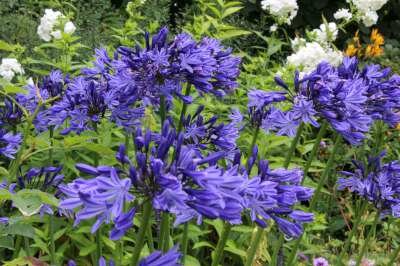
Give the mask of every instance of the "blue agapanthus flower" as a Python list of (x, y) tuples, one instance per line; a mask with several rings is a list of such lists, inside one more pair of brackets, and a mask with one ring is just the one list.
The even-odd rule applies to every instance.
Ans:
[(20, 133), (14, 134), (5, 131), (4, 129), (0, 128), (0, 155), (4, 156), (13, 160), (15, 155), (18, 151), (22, 141), (22, 136)]
[[(285, 135), (294, 136), (298, 125), (302, 122), (318, 127), (317, 118), (325, 120), (340, 134), (348, 141), (352, 144), (358, 144), (365, 138), (365, 134), (369, 129), (373, 121), (370, 115), (367, 111), (368, 101), (368, 95), (369, 83), (358, 73), (350, 73), (358, 70), (348, 61), (353, 59), (346, 58), (341, 66), (336, 68), (325, 62), (320, 63), (315, 70), (308, 74), (303, 79), (299, 79), (298, 72), (295, 75), (295, 95), (292, 100), (293, 104), (292, 108), (285, 112), (279, 110), (275, 112), (271, 112), (263, 122), (263, 128), (267, 130), (272, 130), (276, 132), (280, 135)], [(281, 79), (277, 78), (277, 84), (282, 87), (287, 89), (288, 87)]]
[(138, 265), (141, 266), (179, 266), (181, 265), (179, 261), (180, 261), (181, 255), (178, 251), (178, 247), (176, 246), (175, 246), (167, 252), (163, 254), (162, 252), (157, 250), (141, 260)]
[(23, 113), (21, 109), (14, 103), (9, 99), (5, 97), (4, 101), (4, 105), (0, 106), (0, 127), (9, 127), (14, 128), (21, 123), (23, 117)]
[(165, 96), (169, 103), (173, 96), (177, 96), (187, 103), (191, 101), (190, 96), (182, 95), (182, 87), (185, 82), (191, 84), (201, 93), (212, 93), (221, 97), (238, 86), (236, 80), (239, 74), (240, 58), (232, 56), (231, 49), (223, 47), (219, 41), (211, 38), (204, 38), (197, 43), (187, 32), (177, 35), (172, 41), (168, 40), (168, 28), (163, 28), (151, 38), (147, 33), (145, 39), (146, 46), (133, 48), (121, 47), (117, 48), (117, 58), (113, 60), (108, 60), (104, 53), (100, 54), (96, 62), (95, 71), (104, 73), (106, 69), (113, 70), (104, 75), (109, 80), (109, 84), (112, 89), (120, 92), (127, 97), (136, 97), (144, 100), (146, 104), (160, 105), (160, 96)]
[(356, 161), (354, 163), (355, 167), (355, 171), (353, 172), (344, 171), (340, 172), (343, 177), (339, 178), (338, 183), (338, 189), (343, 190), (347, 188), (352, 192), (357, 194), (373, 204), (383, 215), (391, 215), (395, 217), (400, 217), (400, 189), (399, 185), (400, 179), (400, 162), (396, 161), (393, 161), (389, 163), (382, 164), (381, 161), (385, 156), (385, 152), (382, 152), (379, 156), (370, 159), (366, 165), (365, 163)]

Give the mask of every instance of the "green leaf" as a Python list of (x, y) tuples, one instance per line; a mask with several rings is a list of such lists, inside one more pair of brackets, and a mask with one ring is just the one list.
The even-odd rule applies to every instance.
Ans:
[(8, 190), (4, 189), (0, 189), (0, 201), (5, 200), (10, 200), (12, 196), (12, 195)]
[(87, 246), (81, 246), (79, 252), (79, 256), (83, 256), (82, 257), (86, 256), (90, 254), (96, 250), (96, 244), (91, 244)]
[(234, 30), (228, 30), (218, 34), (218, 37), (223, 40), (229, 39), (235, 37), (241, 36), (243, 35), (247, 35), (251, 33), (250, 31), (236, 29)]
[(212, 249), (214, 249), (214, 246), (210, 243), (206, 241), (202, 241), (195, 243), (192, 248), (193, 249), (197, 249), (203, 247), (208, 247)]
[(201, 266), (200, 262), (194, 257), (190, 256), (191, 255), (186, 255), (185, 260), (185, 266)]
[(12, 52), (16, 49), (16, 45), (13, 45), (6, 42), (2, 40), (0, 40), (0, 50), (5, 51)]
[(93, 143), (85, 143), (83, 146), (89, 150), (97, 153), (100, 155), (113, 155), (114, 153), (114, 151), (108, 147), (101, 144)]
[(6, 93), (9, 94), (18, 94), (16, 93), (26, 94), (27, 92), (27, 90), (21, 87), (16, 86), (11, 84), (10, 84), (8, 85), (7, 85), (3, 88)]
[(243, 8), (242, 6), (235, 6), (237, 7), (232, 7), (228, 8), (225, 10), (224, 11), (222, 14), (222, 18), (224, 18), (228, 16), (237, 12)]
[(20, 211), (24, 216), (31, 216), (39, 212), (43, 204), (46, 204), (54, 206), (58, 206), (58, 200), (52, 195), (48, 193), (39, 190), (33, 189), (24, 189), (19, 191), (15, 194), (13, 194), (11, 198), (14, 204)]
[(9, 176), (9, 174), (8, 170), (2, 167), (0, 167), (0, 176)]
[(246, 251), (239, 249), (235, 247), (229, 246), (228, 246), (224, 248), (225, 251), (238, 255), (241, 257), (246, 257)]
[(23, 223), (15, 223), (17, 224), (12, 224), (5, 226), (0, 226), (0, 234), (5, 235), (19, 235), (31, 238), (34, 238), (35, 234), (35, 232), (33, 226), (29, 224)]
[(0, 247), (2, 248), (11, 249), (9, 250), (14, 250), (14, 242), (13, 237), (9, 236), (0, 236)]

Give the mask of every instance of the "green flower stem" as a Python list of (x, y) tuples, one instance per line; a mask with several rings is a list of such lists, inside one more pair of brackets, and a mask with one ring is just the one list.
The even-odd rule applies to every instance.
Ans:
[(328, 124), (326, 121), (324, 121), (321, 126), (316, 138), (314, 142), (314, 144), (309, 157), (308, 158), (305, 166), (303, 170), (303, 178), (301, 182), (301, 186), (303, 184), (308, 174), (308, 172), (315, 157), (319, 149), (320, 145), (322, 139), (325, 134)]
[(189, 224), (187, 221), (184, 225), (181, 242), (182, 259), (181, 261), (182, 265), (185, 265), (185, 261), (187, 252), (188, 242), (188, 236)]
[(96, 265), (99, 265), (99, 261), (102, 255), (102, 251), (101, 234), (101, 228), (97, 228), (99, 229), (96, 231), (95, 239), (96, 237), (96, 257), (95, 255), (96, 261)]
[(141, 224), (139, 228), (139, 230), (136, 237), (135, 246), (133, 252), (131, 263), (132, 266), (136, 266), (138, 263), (140, 256), (141, 251), (143, 247), (145, 240), (145, 236), (147, 231), (150, 224), (152, 208), (152, 206), (151, 202), (146, 201), (143, 205), (143, 215), (141, 220)]
[(54, 232), (54, 219), (53, 215), (49, 215), (49, 227), (50, 245), (50, 257), (51, 265), (57, 265), (57, 263), (55, 253), (55, 249)]
[(343, 265), (343, 261), (342, 261), (345, 254), (348, 250), (351, 244), (351, 241), (354, 235), (357, 231), (359, 226), (362, 219), (363, 214), (367, 206), (367, 202), (363, 200), (362, 201), (361, 206), (359, 210), (358, 214), (351, 230), (346, 240), (342, 250), (338, 258), (338, 263), (341, 265)]
[(26, 254), (27, 257), (30, 257), (31, 256), (30, 249), (29, 238), (25, 236), (24, 237), (24, 242)]
[(368, 245), (370, 244), (369, 241), (371, 238), (373, 234), (375, 234), (376, 227), (380, 217), (380, 212), (381, 211), (377, 210), (373, 223), (368, 233), (361, 250), (358, 257), (356, 261), (356, 266), (359, 266), (361, 263), (362, 259), (364, 255)]
[[(188, 246), (188, 232), (189, 222), (186, 222), (183, 229), (181, 241), (182, 260), (181, 261), (183, 266), (185, 262)], [(178, 132), (182, 131), (183, 127), (183, 121), (187, 111), (187, 104), (183, 102), (182, 108), (181, 111), (177, 130)], [(191, 92), (191, 85), (189, 82), (186, 86), (185, 91), (185, 96), (189, 96)]]
[[(292, 139), (290, 147), (287, 155), (284, 162), (284, 168), (288, 168), (289, 165), (294, 154), (299, 140), (302, 133), (304, 129), (304, 123), (301, 123), (298, 129), (297, 128), (296, 136)], [(247, 264), (247, 265), (251, 265), (252, 261), (253, 263), (255, 253), (258, 248), (259, 242), (261, 238), (263, 231), (258, 228), (257, 232), (256, 230), (256, 235), (250, 246), (249, 250), (255, 249), (254, 253), (249, 253), (253, 255), (254, 256), (250, 257), (248, 252), (247, 261), (251, 264)], [(271, 262), (272, 265), (276, 265), (278, 256), (279, 253), (282, 248), (284, 242), (284, 238), (282, 234), (280, 234), (277, 245), (275, 247), (273, 251)]]
[(224, 248), (229, 236), (230, 230), (231, 232), (232, 225), (226, 222), (224, 226), (217, 244), (216, 248), (214, 252), (214, 255), (212, 259), (212, 263), (211, 266), (218, 266), (223, 256)]
[(245, 266), (252, 266), (253, 264), (253, 262), (261, 240), (264, 233), (264, 229), (258, 226), (257, 225), (256, 230), (254, 236), (252, 237), (251, 244), (248, 250), (247, 250)]
[(386, 265), (390, 266), (394, 265), (397, 258), (400, 252), (400, 244), (392, 254), (391, 254), (389, 263)]
[(154, 250), (154, 242), (152, 233), (152, 229), (151, 226), (148, 226), (147, 235), (147, 240), (150, 252), (153, 252)]
[[(215, 250), (214, 255), (212, 262), (212, 266), (217, 266), (219, 263), (223, 255), (224, 248), (230, 233), (232, 227), (229, 223), (225, 223), (220, 237), (218, 241), (217, 246)], [(250, 147), (248, 159), (251, 155), (252, 149), (253, 149), (256, 143), (257, 139), (260, 129), (258, 126), (255, 131), (254, 130), (253, 135)]]
[[(187, 107), (188, 107), (186, 103), (183, 103), (180, 115), (180, 121), (179, 119), (178, 130), (176, 131), (180, 132), (182, 130), (183, 126), (183, 121), (185, 117), (187, 111)], [(185, 91), (185, 96), (189, 96), (191, 92), (191, 84), (189, 83), (187, 83)]]
[(159, 243), (159, 249), (163, 250), (164, 252), (168, 250), (169, 248), (169, 238), (170, 224), (169, 213), (165, 212), (162, 213), (161, 223)]
[[(329, 175), (335, 164), (334, 165), (335, 160), (334, 160), (341, 143), (341, 136), (337, 133), (335, 133), (335, 140), (334, 145), (327, 162), (326, 166), (322, 175), (320, 178), (317, 188), (314, 193), (314, 194), (310, 203), (309, 211), (312, 212), (316, 206), (317, 201), (318, 202), (321, 191)], [(287, 261), (287, 265), (292, 265), (297, 253), (297, 251), (300, 245), (300, 243), (304, 234), (304, 232), (296, 241)]]

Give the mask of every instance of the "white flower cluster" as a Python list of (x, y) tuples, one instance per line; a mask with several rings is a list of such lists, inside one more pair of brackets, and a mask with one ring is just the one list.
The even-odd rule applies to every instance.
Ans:
[(298, 10), (298, 5), (296, 0), (263, 0), (261, 3), (262, 9), (267, 10), (269, 13), (277, 18), (279, 23), (283, 23), (290, 24), (293, 19), (297, 14)]
[(316, 68), (317, 65), (323, 61), (329, 62), (331, 64), (336, 66), (340, 64), (343, 60), (343, 56), (340, 51), (336, 51), (329, 47), (323, 47), (320, 43), (316, 42), (306, 42), (303, 46), (299, 47), (298, 50), (287, 58), (287, 63), (296, 67), (297, 68), (301, 68), (302, 72), (302, 76), (304, 73), (308, 73)]
[(346, 21), (348, 21), (352, 18), (352, 14), (348, 9), (344, 8), (343, 8), (341, 9), (340, 9), (336, 12), (334, 14), (334, 18), (338, 20), (343, 19)]
[(75, 25), (70, 21), (68, 21), (62, 26), (62, 20), (66, 18), (61, 12), (50, 9), (45, 9), (45, 14), (41, 19), (40, 24), (37, 29), (37, 32), (40, 38), (48, 42), (53, 38), (57, 39), (61, 39), (62, 35), (61, 29), (65, 33), (69, 34), (73, 34), (76, 29)]
[[(346, 0), (347, 2), (353, 4), (357, 12), (357, 16), (359, 20), (361, 20), (366, 27), (369, 27), (375, 24), (379, 18), (377, 12), (380, 9), (389, 1), (387, 0)], [(341, 19), (350, 20), (352, 16), (348, 9), (339, 9), (334, 15), (335, 19)]]
[(15, 74), (24, 74), (24, 71), (20, 63), (14, 58), (3, 58), (0, 67), (0, 76), (9, 81), (11, 81)]
[(317, 41), (323, 44), (328, 42), (336, 40), (338, 33), (338, 29), (337, 25), (333, 22), (331, 22), (327, 24), (321, 24), (319, 28), (320, 29), (314, 29), (312, 32), (312, 33), (315, 37)]

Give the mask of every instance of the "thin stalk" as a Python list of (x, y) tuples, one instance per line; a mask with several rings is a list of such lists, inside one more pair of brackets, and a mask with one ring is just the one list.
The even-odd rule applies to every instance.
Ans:
[(25, 249), (27, 257), (30, 257), (31, 256), (30, 252), (30, 248), (29, 239), (28, 237), (24, 236), (24, 241)]
[[(187, 104), (183, 102), (182, 109), (181, 108), (180, 118), (178, 126), (178, 130), (176, 131), (180, 132), (182, 130), (183, 126), (183, 121), (185, 117), (187, 109)], [(191, 91), (191, 84), (189, 83), (188, 82), (185, 91), (185, 96), (189, 96)]]
[[(313, 211), (316, 206), (317, 200), (319, 199), (319, 195), (321, 192), (322, 188), (326, 181), (327, 177), (328, 177), (331, 170), (334, 166), (335, 156), (340, 145), (341, 141), (341, 137), (338, 133), (334, 133), (336, 134), (335, 138), (335, 142), (324, 171), (321, 177), (316, 190), (315, 190), (314, 194), (310, 203), (309, 211)], [(287, 261), (287, 265), (292, 265), (293, 261), (295, 258), (301, 241), (304, 234), (304, 232), (296, 241)]]
[(136, 238), (135, 245), (133, 252), (131, 264), (132, 266), (136, 266), (138, 263), (140, 256), (141, 251), (143, 247), (145, 241), (145, 237), (147, 230), (148, 227), (150, 223), (151, 216), (152, 206), (151, 202), (145, 202), (143, 205), (143, 215), (137, 236)]
[(378, 210), (377, 210), (373, 223), (368, 233), (358, 257), (356, 261), (356, 266), (359, 266), (361, 263), (363, 257), (368, 245), (370, 244), (369, 241), (371, 237), (375, 232), (377, 223), (379, 222), (380, 215), (380, 211)]
[(213, 257), (211, 266), (218, 266), (221, 259), (222, 259), (224, 248), (229, 236), (232, 226), (228, 223), (226, 222), (224, 226), (217, 244), (217, 246), (214, 252), (214, 256)]
[[(183, 229), (181, 242), (182, 258), (182, 266), (183, 264), (184, 266), (186, 257), (188, 244), (188, 232), (189, 222), (186, 222)], [(187, 104), (183, 102), (179, 120), (178, 127), (177, 129), (178, 133), (182, 131), (183, 127), (183, 121), (185, 117), (187, 110)], [(189, 82), (186, 86), (185, 91), (185, 96), (189, 96), (191, 92), (191, 85)]]
[[(295, 152), (298, 142), (302, 133), (304, 129), (304, 123), (303, 124), (302, 122), (297, 130), (296, 135), (291, 142), (291, 144), (287, 155), (285, 159), (284, 166), (287, 169)], [(272, 254), (271, 263), (273, 265), (277, 265), (278, 255), (281, 250), (282, 250), (284, 241), (284, 235), (280, 234), (277, 245), (275, 247)]]
[(154, 250), (154, 243), (153, 239), (152, 230), (151, 226), (148, 226), (147, 234), (148, 244), (150, 252), (153, 252)]
[(96, 232), (95, 239), (96, 237), (96, 265), (99, 265), (99, 261), (102, 255), (102, 251), (101, 234), (101, 228), (97, 228), (99, 229)]
[(390, 266), (394, 265), (395, 262), (400, 252), (400, 244), (392, 254), (391, 254), (389, 263), (386, 265)]
[(354, 235), (357, 231), (359, 225), (362, 219), (363, 214), (367, 206), (367, 202), (363, 201), (361, 204), (360, 210), (355, 221), (351, 230), (346, 240), (342, 250), (340, 254), (338, 259), (338, 263), (343, 264), (342, 259), (343, 261), (343, 257), (350, 247), (351, 241)]
[(159, 249), (162, 249), (164, 252), (169, 250), (169, 237), (170, 225), (169, 227), (170, 222), (169, 215), (167, 212), (163, 212), (162, 214), (161, 223), (159, 245)]
[(181, 261), (182, 265), (185, 265), (185, 261), (187, 252), (188, 242), (188, 236), (189, 224), (187, 221), (184, 225), (182, 236), (181, 245), (182, 256), (182, 260)]
[(314, 144), (309, 157), (308, 158), (305, 166), (303, 170), (303, 178), (301, 182), (301, 186), (303, 184), (308, 174), (309, 169), (319, 149), (320, 145), (322, 139), (325, 134), (328, 124), (326, 121), (324, 121), (321, 126), (316, 138), (314, 142)]
[(285, 159), (283, 167), (287, 169), (295, 152), (299, 139), (303, 131), (304, 127), (304, 123), (301, 123), (297, 130), (296, 135), (291, 142), (291, 144), (287, 155)]
[[(50, 257), (51, 265), (55, 265), (57, 264), (55, 255), (55, 251), (54, 230), (54, 219), (53, 215), (49, 215), (49, 225), (50, 247)], [(51, 166), (53, 163), (53, 142), (54, 128), (52, 125), (49, 130), (50, 145), (49, 154), (49, 162)]]
[(51, 265), (57, 265), (57, 263), (55, 255), (55, 249), (54, 232), (54, 219), (53, 215), (49, 215), (49, 226), (50, 244), (50, 257)]
[(247, 250), (245, 266), (252, 266), (253, 264), (254, 259), (264, 232), (264, 229), (258, 226), (257, 225), (256, 231), (253, 238), (252, 236), (252, 239), (251, 244), (248, 250)]

